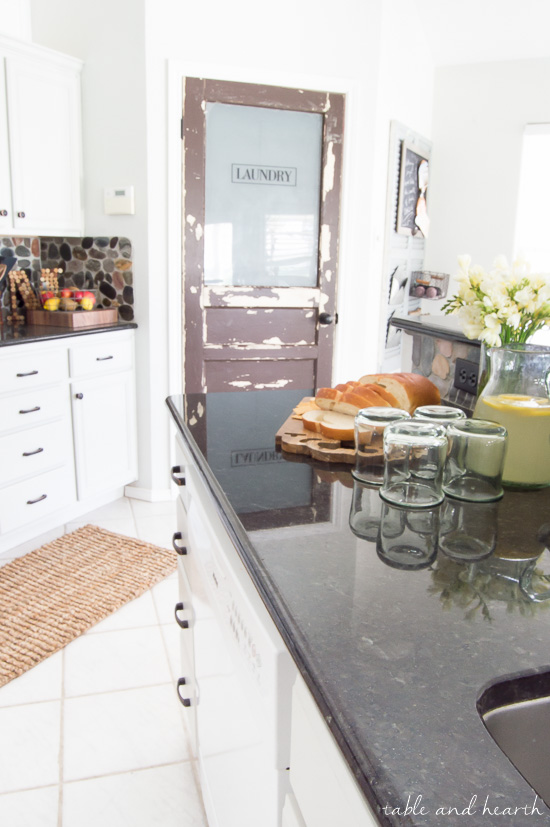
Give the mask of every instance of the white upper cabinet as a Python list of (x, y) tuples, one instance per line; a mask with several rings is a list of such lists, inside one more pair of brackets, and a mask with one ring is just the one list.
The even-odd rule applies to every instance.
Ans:
[(80, 61), (37, 46), (0, 37), (0, 230), (3, 234), (30, 235), (81, 235), (83, 231), (80, 78), (82, 65)]

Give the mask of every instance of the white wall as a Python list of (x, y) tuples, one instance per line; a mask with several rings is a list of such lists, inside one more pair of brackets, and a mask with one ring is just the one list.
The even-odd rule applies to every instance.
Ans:
[[(239, 0), (231, 5), (215, 0), (184, 6), (175, 5), (171, 0), (147, 0), (147, 75), (148, 81), (150, 186), (155, 188), (159, 204), (166, 190), (166, 157), (162, 150), (173, 137), (180, 125), (175, 121), (166, 136), (166, 64), (168, 60), (175, 78), (186, 75), (346, 92), (347, 96), (339, 292), (338, 307), (341, 322), (337, 328), (335, 374), (349, 377), (360, 371), (369, 359), (364, 333), (369, 294), (365, 270), (370, 255), (375, 144), (374, 130), (380, 38), (381, 0), (343, 0), (335, 11), (333, 5), (312, 0), (282, 0), (268, 13), (259, 14), (256, 0)], [(151, 216), (150, 230), (156, 238), (166, 237), (171, 218), (159, 212)], [(173, 185), (172, 216), (178, 209), (179, 160), (175, 152), (169, 177)], [(171, 107), (181, 106), (180, 86), (174, 79), (175, 94)], [(174, 259), (170, 268), (170, 281), (179, 279), (179, 264)], [(374, 316), (367, 327), (371, 329), (379, 323)]]
[[(429, 269), (457, 273), (457, 255), (469, 252), (475, 262), (489, 267), (497, 255), (503, 253), (511, 260), (513, 254), (523, 129), (527, 123), (550, 122), (550, 59), (537, 59), (438, 68), (435, 77), (433, 140), (430, 187), (430, 236), (427, 241), (426, 262)], [(437, 305), (434, 301), (430, 306), (431, 313)]]
[[(415, 6), (410, 0), (393, 0), (383, 5), (379, 76), (376, 121), (376, 142), (373, 195), (373, 233), (375, 241), (371, 263), (369, 284), (381, 285), (387, 270), (385, 266), (385, 234), (389, 233), (385, 223), (393, 220), (387, 210), (388, 188), (395, 183), (388, 181), (390, 122), (395, 120), (427, 139), (431, 138), (432, 122), (434, 69), (426, 36)], [(376, 308), (380, 320), (377, 325), (377, 356), (375, 368), (380, 369), (383, 353), (379, 352), (384, 340), (384, 332), (380, 331), (380, 325), (384, 325), (387, 314), (387, 296), (385, 290), (383, 294), (374, 292), (373, 301), (378, 301)]]
[[(346, 121), (338, 309), (341, 321), (336, 329), (335, 381), (346, 380), (377, 369), (380, 318), (382, 243), (386, 195), (387, 148), (390, 118), (401, 120), (428, 137), (431, 114), (431, 67), (423, 57), (422, 32), (405, 0), (342, 0), (337, 6), (324, 0), (282, 0), (260, 13), (256, 0), (204, 0), (195, 4), (164, 0), (81, 0), (32, 0), (34, 40), (84, 59), (83, 92), (86, 233), (129, 236), (133, 244), (138, 353), (139, 488), (160, 492), (168, 487), (170, 432), (165, 397), (180, 390), (180, 287), (179, 222), (181, 167), (179, 124), (181, 105), (181, 78), (184, 74), (346, 92)], [(136, 216), (104, 217), (101, 198), (104, 185), (134, 184), (136, 188)], [(409, 66), (416, 66), (415, 83), (411, 86)]]
[(0, 33), (4, 35), (22, 40), (30, 41), (32, 39), (31, 24), (31, 0), (0, 0)]
[[(93, 4), (83, 0), (32, 0), (32, 24), (34, 41), (77, 57), (85, 61), (82, 80), (84, 156), (85, 232), (91, 235), (126, 236), (132, 241), (136, 332), (139, 465), (138, 488), (168, 491), (168, 429), (164, 399), (167, 394), (167, 318), (165, 274), (155, 260), (155, 248), (149, 261), (149, 204), (147, 173), (147, 123), (145, 73), (145, 13), (143, 0), (94, 0)], [(103, 188), (129, 184), (135, 185), (136, 213), (132, 216), (108, 216), (103, 213)]]

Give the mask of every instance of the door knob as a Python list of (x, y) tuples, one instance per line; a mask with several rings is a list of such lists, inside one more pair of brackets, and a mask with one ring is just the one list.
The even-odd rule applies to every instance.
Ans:
[(318, 320), (321, 325), (329, 325), (333, 323), (334, 322), (334, 318), (330, 313), (326, 312), (323, 312), (319, 314)]

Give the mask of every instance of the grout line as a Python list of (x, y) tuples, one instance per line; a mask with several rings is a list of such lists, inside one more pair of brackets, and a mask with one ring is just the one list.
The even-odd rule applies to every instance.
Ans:
[(66, 785), (96, 780), (109, 777), (114, 777), (129, 774), (133, 774), (137, 772), (146, 771), (174, 766), (193, 764), (195, 760), (191, 756), (185, 759), (163, 763), (144, 766), (141, 766), (94, 775), (86, 776), (81, 778), (71, 779), (65, 782)]
[(63, 793), (64, 751), (64, 710), (65, 688), (65, 648), (62, 648), (62, 654), (61, 677), (61, 691), (60, 714), (60, 733), (59, 756), (59, 783), (58, 806), (57, 827), (63, 827)]
[(131, 686), (119, 688), (103, 690), (77, 695), (65, 695), (61, 698), (54, 698), (46, 700), (36, 701), (29, 701), (24, 703), (4, 705), (0, 707), (0, 711), (44, 704), (61, 702), (62, 706), (64, 702), (85, 698), (94, 697), (98, 695), (112, 694), (121, 692), (134, 691), (161, 687), (172, 686), (172, 678), (168, 681), (164, 681), (137, 686)]
[[(111, 772), (87, 776), (81, 778), (69, 779), (63, 782), (63, 786), (79, 783), (82, 781), (91, 781), (113, 776), (113, 777), (128, 774), (133, 774), (137, 772), (151, 770), (173, 766), (193, 764), (194, 766), (195, 760), (190, 754), (189, 758), (181, 759), (181, 760), (151, 765), (135, 767), (127, 769), (111, 771)], [(13, 790), (7, 790), (0, 792), (0, 797), (33, 791), (53, 788), (62, 785), (54, 784), (44, 784), (31, 787), (21, 788)], [(58, 814), (58, 827), (61, 825), (61, 819)]]

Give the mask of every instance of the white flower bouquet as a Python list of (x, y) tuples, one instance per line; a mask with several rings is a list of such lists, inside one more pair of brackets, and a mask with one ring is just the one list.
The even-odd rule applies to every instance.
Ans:
[(477, 338), (491, 347), (514, 343), (525, 343), (539, 330), (550, 323), (550, 276), (541, 274), (531, 274), (528, 263), (520, 259), (516, 260), (510, 268), (505, 256), (498, 256), (493, 265), (493, 269), (488, 272), (478, 265), (471, 266), (471, 256), (463, 255), (458, 258), (459, 272), (456, 278), (459, 284), (459, 290), (442, 308), (446, 314), (455, 314), (459, 316), (464, 333), (470, 339)]

